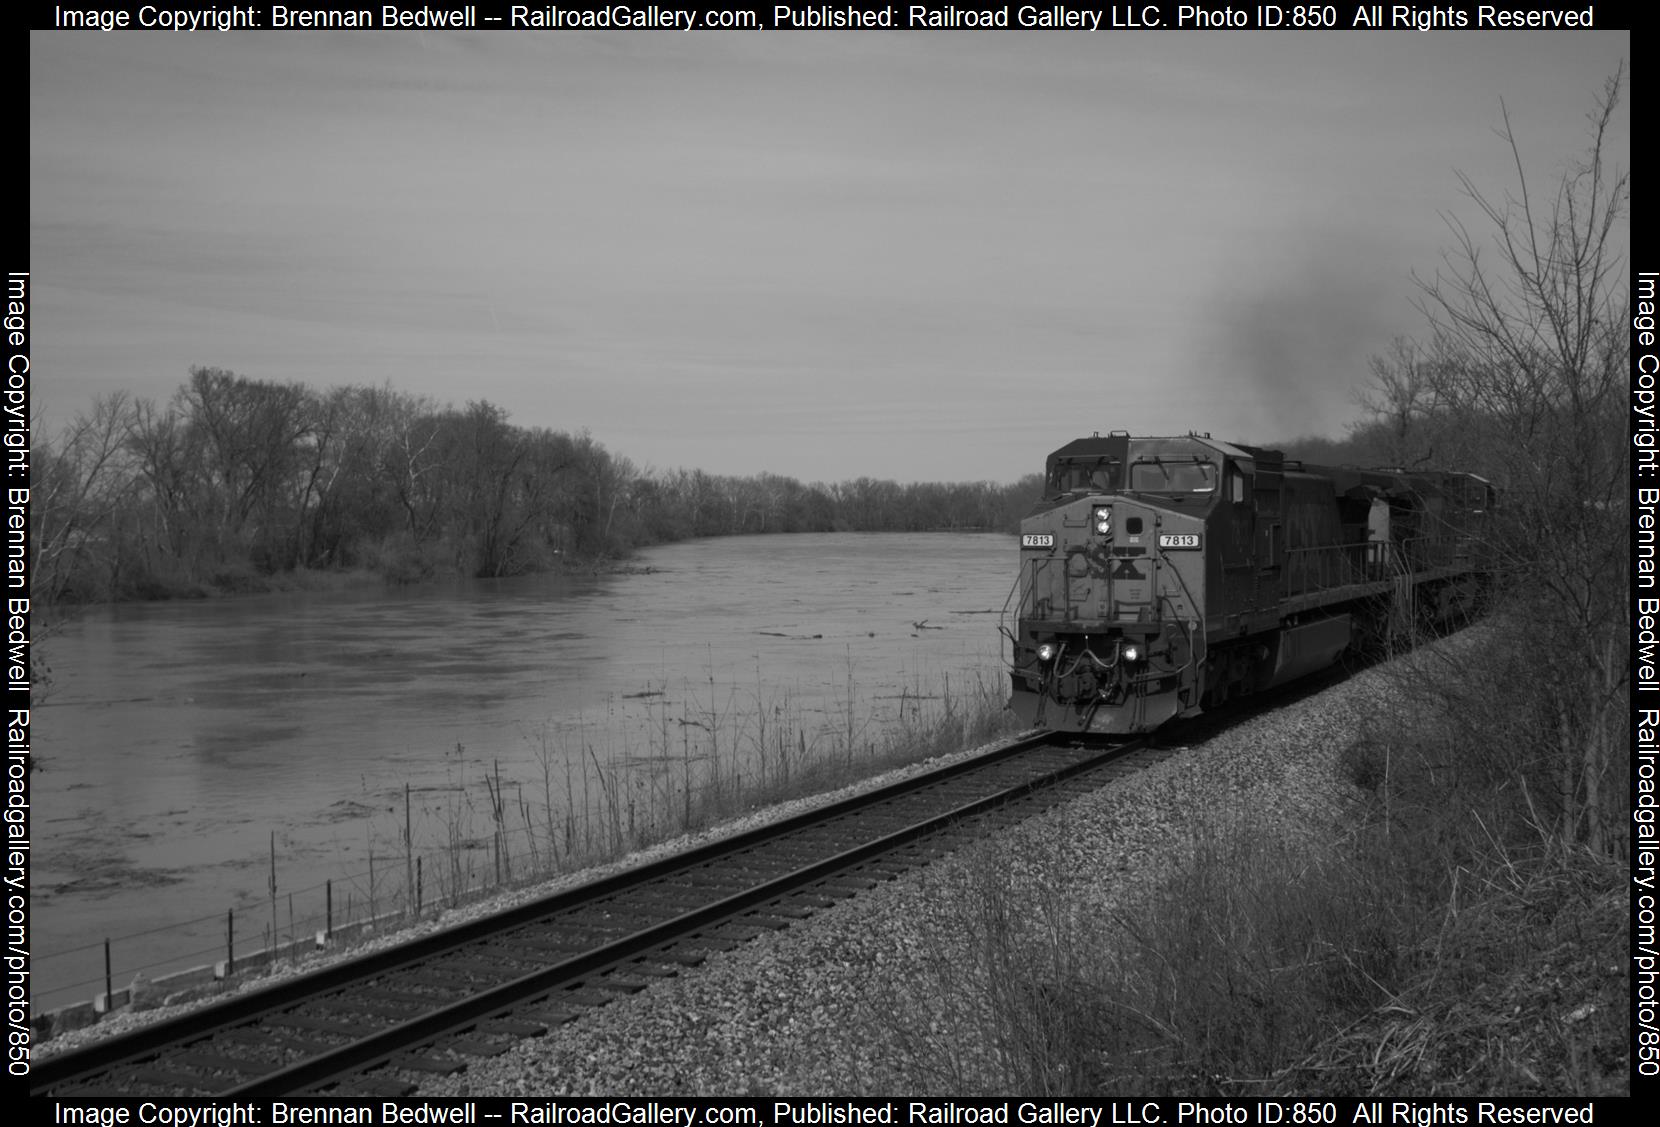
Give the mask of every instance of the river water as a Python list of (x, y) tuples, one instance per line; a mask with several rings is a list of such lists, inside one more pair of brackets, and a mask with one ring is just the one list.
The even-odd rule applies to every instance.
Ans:
[(565, 819), (620, 797), (594, 780), (603, 772), (648, 765), (633, 781), (642, 802), (661, 785), (666, 795), (725, 750), (746, 774), (767, 769), (765, 746), (783, 759), (834, 753), (849, 742), (878, 741), (909, 710), (979, 683), (1001, 691), (998, 621), (1018, 556), (1011, 536), (815, 534), (717, 538), (644, 551), (627, 574), (534, 577), (443, 585), (92, 608), (42, 645), (54, 682), (34, 711), (32, 924), (36, 1010), (86, 998), (103, 989), (103, 940), (111, 937), (117, 990), (141, 967), (151, 976), (224, 957), (227, 909), (240, 916), (237, 953), (259, 946), (261, 928), (285, 932), (290, 894), (317, 902), (322, 881), (351, 873), (356, 896), (372, 852), (402, 878), (406, 816), (417, 848), (477, 835), (491, 823), (486, 777), (502, 779), (507, 825), (545, 826), (549, 805)]

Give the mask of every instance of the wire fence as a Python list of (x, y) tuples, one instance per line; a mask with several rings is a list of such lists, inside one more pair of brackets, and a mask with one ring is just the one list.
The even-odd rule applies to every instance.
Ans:
[(32, 956), (35, 1015), (94, 999), (97, 1011), (160, 1004), (173, 995), (195, 995), (237, 977), (298, 963), (324, 949), (339, 949), (442, 913), (492, 893), (565, 875), (693, 830), (755, 805), (825, 788), (892, 765), (965, 747), (1011, 727), (993, 682), (979, 676), (954, 694), (948, 676), (941, 692), (906, 691), (878, 717), (858, 700), (851, 678), (834, 722), (812, 729), (779, 709), (738, 722), (718, 708), (663, 719), (659, 734), (640, 755), (555, 747), (542, 740), (539, 777), (531, 782), (501, 776), (499, 764), (481, 778), (453, 787), (431, 806), (405, 788), (401, 826), (368, 841), (366, 865), (316, 883), (289, 888), (284, 872), (298, 867), (270, 834), (265, 897), (160, 927), (114, 935)]

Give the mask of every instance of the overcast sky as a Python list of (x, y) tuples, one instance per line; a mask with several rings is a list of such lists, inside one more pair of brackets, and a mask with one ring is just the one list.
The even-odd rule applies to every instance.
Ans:
[[(1449, 241), (1443, 214), (1477, 222), (1456, 171), (1500, 195), (1515, 182), (1508, 151), (1494, 133), (1506, 104), (1530, 169), (1545, 184), (1586, 144), (1586, 113), (1631, 46), (1628, 33), (1450, 32), (1294, 33), (33, 33), (30, 56), (30, 191), (36, 425), (53, 434), (101, 393), (168, 398), (196, 364), (315, 387), (384, 383), (454, 405), (487, 398), (522, 426), (581, 429), (642, 466), (833, 481), (864, 475), (910, 480), (1008, 480), (1040, 468), (1045, 452), (1090, 430), (1168, 433), (1197, 429), (1248, 442), (1344, 432), (1369, 357), (1419, 327), (1410, 273), (1433, 274)], [(1629, 115), (1620, 113), (1614, 155), (1629, 168)]]

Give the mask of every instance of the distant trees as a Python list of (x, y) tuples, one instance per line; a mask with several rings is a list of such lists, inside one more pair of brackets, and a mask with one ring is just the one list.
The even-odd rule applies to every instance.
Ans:
[(165, 405), (117, 394), (100, 400), (54, 440), (38, 440), (32, 529), (34, 589), (43, 603), (151, 597), (264, 587), (268, 576), (299, 568), (366, 568), (403, 581), (443, 574), (498, 576), (625, 554), (636, 546), (697, 536), (814, 531), (1011, 530), (1038, 493), (1037, 476), (1018, 483), (900, 484), (866, 478), (834, 485), (806, 484), (774, 473), (722, 478), (697, 470), (643, 471), (588, 435), (514, 426), (503, 409), (481, 400), (457, 409), (386, 388), (354, 386), (323, 391), (247, 378), (218, 368), (197, 368)]
[(538, 565), (574, 518), (560, 506), (560, 477), (577, 462), (569, 436), (511, 427), (498, 407), (476, 402), (459, 411), (385, 388), (349, 387), (319, 393), (298, 385), (248, 379), (220, 369), (198, 367), (166, 405), (118, 396), (100, 401), (41, 452), (42, 479), (51, 483), (34, 505), (35, 587), (49, 601), (141, 597), (259, 586), (259, 576), (302, 567), (371, 567), (407, 579), (444, 571), (494, 576)]

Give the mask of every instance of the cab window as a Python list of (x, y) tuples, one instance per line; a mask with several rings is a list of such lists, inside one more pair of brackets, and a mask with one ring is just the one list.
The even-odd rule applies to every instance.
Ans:
[(1051, 493), (1067, 493), (1080, 491), (1113, 492), (1117, 490), (1120, 463), (1111, 459), (1092, 459), (1087, 461), (1061, 462), (1056, 465), (1050, 484)]
[(1130, 468), (1129, 487), (1133, 491), (1164, 493), (1207, 493), (1216, 489), (1216, 466), (1208, 461), (1169, 461), (1155, 458), (1134, 462)]

